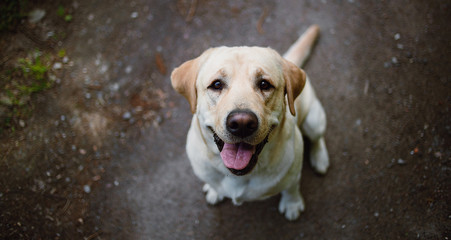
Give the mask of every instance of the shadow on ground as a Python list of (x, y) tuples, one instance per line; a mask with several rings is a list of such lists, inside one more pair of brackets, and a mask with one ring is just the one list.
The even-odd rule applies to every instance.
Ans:
[[(365, 1), (186, 1), (81, 1), (55, 1), (30, 5), (27, 10), (40, 9), (47, 13), (34, 24), (23, 18), (15, 31), (4, 32), (0, 41), (2, 72), (35, 48), (52, 55), (65, 51), (66, 59), (52, 58), (51, 74), (56, 84), (44, 92), (33, 94), (28, 105), (32, 110), (29, 116), (14, 120), (16, 128), (3, 130), (0, 142), (1, 161), (0, 188), (0, 235), (2, 239), (390, 239), (448, 239), (451, 230), (450, 191), (450, 91), (451, 70), (449, 61), (451, 29), (450, 4), (442, 1), (381, 1), (372, 3)], [(170, 71), (181, 63), (198, 55), (208, 47), (224, 45), (268, 45), (282, 53), (313, 22), (321, 27), (321, 37), (305, 69), (309, 75), (328, 114), (328, 146), (332, 164), (329, 173), (321, 178), (305, 163), (301, 187), (306, 203), (306, 210), (297, 222), (287, 222), (277, 211), (278, 196), (262, 201), (235, 207), (228, 200), (216, 207), (207, 206), (201, 188), (202, 184), (193, 174), (184, 151), (185, 139), (191, 116), (187, 102), (172, 90), (169, 79)], [(58, 20), (58, 6), (62, 6), (71, 19)]]

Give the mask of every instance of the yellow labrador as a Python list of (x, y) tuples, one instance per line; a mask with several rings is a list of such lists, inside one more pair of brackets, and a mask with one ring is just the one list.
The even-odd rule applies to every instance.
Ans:
[(323, 135), (326, 127), (326, 118), (325, 113), (305, 73), (298, 66), (306, 59), (319, 31), (318, 26), (312, 26), (293, 45), (283, 57), (270, 48), (250, 47), (225, 47), (211, 48), (195, 59), (186, 62), (172, 72), (172, 86), (180, 93), (188, 99), (193, 115), (191, 126), (188, 133), (186, 150), (195, 174), (206, 183), (203, 188), (208, 203), (216, 204), (225, 197), (231, 198), (234, 204), (238, 205), (245, 201), (260, 200), (281, 192), (282, 196), (279, 205), (279, 210), (288, 220), (295, 220), (304, 209), (304, 204), (300, 191), (300, 181), (304, 146), (302, 133), (311, 141), (310, 160), (313, 167), (320, 173), (325, 173), (329, 165), (329, 159)]

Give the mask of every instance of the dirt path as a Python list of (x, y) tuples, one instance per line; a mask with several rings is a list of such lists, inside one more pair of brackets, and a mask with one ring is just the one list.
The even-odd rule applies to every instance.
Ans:
[[(31, 7), (46, 10), (47, 15), (34, 26), (24, 23), (26, 30), (2, 35), (0, 57), (12, 63), (20, 55), (37, 48), (55, 55), (64, 49), (67, 61), (56, 59), (63, 67), (51, 71), (59, 79), (54, 87), (30, 97), (31, 115), (22, 120), (15, 131), (4, 131), (0, 139), (0, 239), (394, 239), (447, 239), (451, 234), (450, 185), (451, 153), (450, 88), (451, 72), (449, 60), (451, 29), (450, 4), (435, 1), (401, 2), (325, 1), (208, 1), (80, 1), (67, 4), (56, 1)], [(305, 67), (328, 114), (327, 142), (332, 164), (328, 174), (323, 177), (316, 175), (307, 163), (304, 167), (301, 188), (307, 208), (297, 222), (287, 222), (277, 211), (278, 196), (263, 201), (235, 207), (228, 200), (216, 207), (207, 206), (201, 188), (202, 184), (194, 175), (184, 152), (185, 138), (191, 116), (188, 105), (170, 86), (169, 76), (172, 69), (211, 46), (228, 45), (251, 45), (270, 46), (282, 53), (313, 22), (321, 27), (321, 37), (309, 61)], [(55, 15), (60, 4), (73, 19), (65, 23)], [(51, 31), (65, 33), (65, 37), (53, 42), (44, 37)]]

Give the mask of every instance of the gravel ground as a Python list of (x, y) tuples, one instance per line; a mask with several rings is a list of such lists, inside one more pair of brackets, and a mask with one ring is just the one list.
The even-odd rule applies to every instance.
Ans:
[[(49, 76), (56, 81), (52, 88), (32, 95), (28, 103), (31, 114), (16, 120), (15, 129), (2, 131), (0, 138), (0, 239), (449, 239), (451, 235), (450, 185), (451, 155), (450, 141), (451, 69), (449, 58), (451, 51), (451, 10), (449, 1), (294, 1), (208, 1), (204, 0), (152, 1), (55, 1), (29, 4), (27, 11), (38, 9), (45, 11), (43, 19), (23, 20), (14, 31), (2, 33), (0, 38), (2, 71), (36, 48), (55, 57), (63, 50), (66, 58), (53, 57)], [(307, 162), (304, 167), (301, 188), (307, 209), (296, 222), (288, 222), (277, 211), (278, 196), (262, 201), (235, 206), (228, 200), (215, 207), (207, 205), (201, 190), (202, 184), (193, 174), (185, 153), (185, 139), (191, 117), (188, 103), (171, 89), (169, 76), (173, 68), (212, 46), (254, 45), (269, 46), (283, 53), (310, 24), (319, 24), (321, 36), (305, 68), (328, 114), (328, 131), (326, 137), (332, 165), (326, 176), (317, 176)], [(65, 9), (64, 15), (59, 12), (59, 5)]]

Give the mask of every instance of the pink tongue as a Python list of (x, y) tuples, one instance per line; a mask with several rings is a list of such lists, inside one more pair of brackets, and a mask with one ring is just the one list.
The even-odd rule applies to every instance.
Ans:
[(255, 151), (255, 147), (249, 144), (244, 143), (232, 144), (224, 143), (224, 146), (220, 154), (223, 161), (226, 167), (238, 170), (242, 170), (243, 169), (248, 165), (251, 158)]

